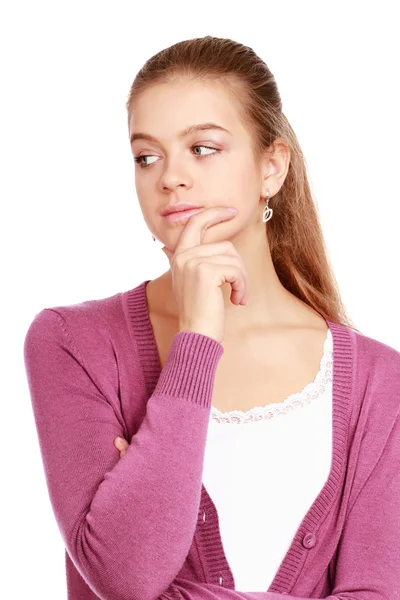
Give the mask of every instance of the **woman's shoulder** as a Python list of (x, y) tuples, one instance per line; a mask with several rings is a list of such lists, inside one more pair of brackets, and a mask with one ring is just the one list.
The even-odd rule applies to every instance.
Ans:
[(74, 336), (87, 339), (98, 338), (108, 333), (111, 327), (121, 323), (121, 292), (108, 297), (97, 299), (89, 299), (73, 304), (53, 305), (44, 307), (34, 315), (29, 325), (28, 332), (32, 329), (39, 330), (48, 331), (57, 327), (57, 325), (69, 332)]
[(30, 326), (36, 325), (45, 327), (53, 321), (63, 321), (72, 334), (77, 334), (80, 338), (87, 337), (87, 338), (116, 335), (120, 332), (125, 332), (127, 328), (127, 320), (128, 316), (125, 305), (128, 298), (137, 296), (143, 283), (141, 283), (132, 289), (121, 291), (105, 297), (88, 299), (75, 303), (46, 306), (33, 316)]
[(374, 337), (352, 330), (354, 345), (351, 386), (351, 390), (354, 410), (351, 418), (358, 426), (362, 426), (366, 440), (373, 445), (372, 441), (386, 438), (399, 419), (400, 413), (400, 352), (392, 346)]
[(133, 338), (126, 306), (126, 299), (129, 294), (140, 287), (142, 283), (131, 290), (121, 291), (105, 297), (88, 299), (75, 303), (46, 306), (33, 316), (25, 335), (25, 344), (36, 345), (46, 340), (58, 345), (65, 343), (71, 351), (84, 358), (85, 362), (98, 361), (102, 355), (106, 364), (110, 364), (110, 357), (114, 362), (117, 355), (120, 360), (126, 360), (132, 362), (137, 354), (136, 345)]
[(352, 335), (355, 342), (355, 353), (360, 367), (367, 371), (373, 368), (376, 375), (384, 377), (385, 380), (389, 375), (400, 380), (400, 351), (393, 346), (378, 339), (356, 330), (351, 330)]

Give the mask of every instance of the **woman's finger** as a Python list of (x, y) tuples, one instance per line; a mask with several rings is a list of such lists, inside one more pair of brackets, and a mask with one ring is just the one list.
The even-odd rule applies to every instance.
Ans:
[(129, 445), (129, 444), (124, 438), (118, 437), (114, 440), (114, 444), (118, 450), (126, 450), (126, 449)]

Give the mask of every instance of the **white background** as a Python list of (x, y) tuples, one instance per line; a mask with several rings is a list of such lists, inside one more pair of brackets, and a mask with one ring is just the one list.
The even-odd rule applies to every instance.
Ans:
[(28, 324), (42, 308), (104, 297), (129, 289), (168, 270), (168, 261), (144, 223), (134, 189), (134, 164), (129, 145), (125, 102), (135, 74), (152, 54), (182, 39), (208, 35), (232, 38), (252, 47), (263, 58), (275, 76), (283, 101), (283, 109), (297, 134), (308, 164), (328, 250), (346, 307), (356, 326), (364, 333), (400, 350), (398, 262), (400, 252), (399, 219), (399, 40), (396, 2), (248, 2), (235, 4), (231, 2), (87, 2), (16, 2), (3, 2), (0, 14), (1, 83), (0, 104), (2, 291), (1, 298), (2, 370), (2, 545), (5, 555), (2, 559), (1, 596), (45, 600), (66, 599), (64, 550), (48, 498), (24, 370), (22, 347)]

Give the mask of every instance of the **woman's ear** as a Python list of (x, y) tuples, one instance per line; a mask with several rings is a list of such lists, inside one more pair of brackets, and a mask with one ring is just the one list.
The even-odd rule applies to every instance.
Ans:
[(290, 160), (290, 149), (287, 143), (283, 139), (279, 138), (273, 142), (273, 152), (270, 148), (265, 154), (265, 158), (263, 164), (264, 170), (261, 197), (265, 197), (265, 189), (268, 188), (270, 197), (271, 197), (278, 193), (284, 182), (289, 168)]

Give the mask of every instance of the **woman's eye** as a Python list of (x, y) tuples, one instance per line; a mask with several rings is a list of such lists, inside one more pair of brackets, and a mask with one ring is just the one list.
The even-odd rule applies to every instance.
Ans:
[[(195, 145), (191, 147), (191, 151), (195, 148), (203, 148), (212, 152), (204, 154), (195, 153), (195, 155), (199, 158), (205, 158), (211, 156), (212, 156), (218, 152), (219, 152), (219, 150), (215, 148), (207, 146), (201, 145)], [(145, 168), (149, 166), (154, 163), (147, 164), (142, 162), (142, 159), (154, 158), (158, 158), (156, 156), (152, 155), (140, 155), (142, 156), (135, 157), (134, 160), (137, 165), (138, 163), (141, 168)]]
[(139, 156), (134, 158), (134, 159), (136, 163), (140, 165), (141, 168), (146, 167), (150, 165), (141, 162), (141, 159), (145, 159), (152, 158), (152, 155), (143, 155)]
[[(207, 150), (213, 150), (218, 151), (214, 148), (210, 147), (201, 145), (196, 145), (198, 146), (192, 146), (192, 150), (194, 148), (205, 148)], [(201, 156), (207, 156), (210, 154), (206, 153), (208, 154), (198, 155)]]

